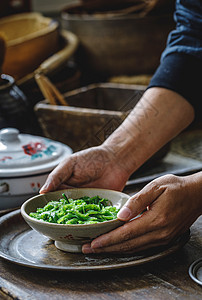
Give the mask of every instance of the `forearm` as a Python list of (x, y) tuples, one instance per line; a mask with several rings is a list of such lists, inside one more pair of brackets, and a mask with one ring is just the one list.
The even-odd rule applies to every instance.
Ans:
[(129, 175), (139, 168), (143, 163), (164, 145), (190, 124), (194, 118), (194, 111), (191, 105), (180, 95), (170, 90), (162, 88), (150, 88), (145, 93), (133, 110), (117, 130), (104, 142), (103, 147), (110, 151), (114, 159), (119, 162), (119, 166), (125, 169)]

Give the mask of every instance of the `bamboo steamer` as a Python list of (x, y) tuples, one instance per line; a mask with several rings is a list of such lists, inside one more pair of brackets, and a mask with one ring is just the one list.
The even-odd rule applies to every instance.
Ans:
[(57, 51), (59, 46), (59, 32), (58, 28), (59, 24), (51, 19), (43, 16), (39, 13), (24, 13), (2, 18), (0, 21), (0, 31), (5, 35), (6, 39), (7, 48), (4, 62), (3, 67), (3, 73), (8, 74), (12, 76), (17, 80), (21, 79), (29, 73), (36, 69), (41, 63), (51, 55)]

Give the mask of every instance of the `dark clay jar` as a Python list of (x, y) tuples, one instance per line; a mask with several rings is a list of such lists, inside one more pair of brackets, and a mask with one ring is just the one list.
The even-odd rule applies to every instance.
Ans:
[(8, 75), (3, 74), (1, 75), (0, 84), (0, 128), (7, 127), (13, 127), (18, 129), (22, 131), (25, 131), (27, 127), (29, 122), (28, 119), (28, 113), (29, 109), (27, 99), (23, 92), (19, 89), (15, 83), (15, 82), (14, 78)]

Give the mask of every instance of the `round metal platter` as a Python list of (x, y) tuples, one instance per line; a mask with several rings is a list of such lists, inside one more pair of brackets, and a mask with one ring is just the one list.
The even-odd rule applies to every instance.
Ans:
[(182, 247), (188, 241), (190, 236), (188, 232), (175, 241), (175, 243), (166, 247), (159, 247), (140, 254), (131, 254), (111, 255), (107, 254), (103, 255), (97, 254), (89, 255), (85, 255), (81, 253), (69, 253), (58, 250), (55, 246), (53, 241), (30, 228), (21, 216), (20, 209), (0, 217), (0, 257), (15, 264), (37, 269), (59, 271), (97, 271), (117, 269), (121, 268), (132, 267), (163, 258), (175, 252)]
[(199, 259), (193, 262), (189, 268), (189, 274), (192, 279), (198, 284), (202, 286), (202, 258)]

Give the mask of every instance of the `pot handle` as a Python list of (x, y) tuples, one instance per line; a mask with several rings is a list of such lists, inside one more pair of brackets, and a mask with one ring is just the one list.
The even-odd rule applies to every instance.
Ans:
[(0, 184), (0, 193), (8, 192), (9, 190), (9, 185), (6, 183), (4, 182)]

